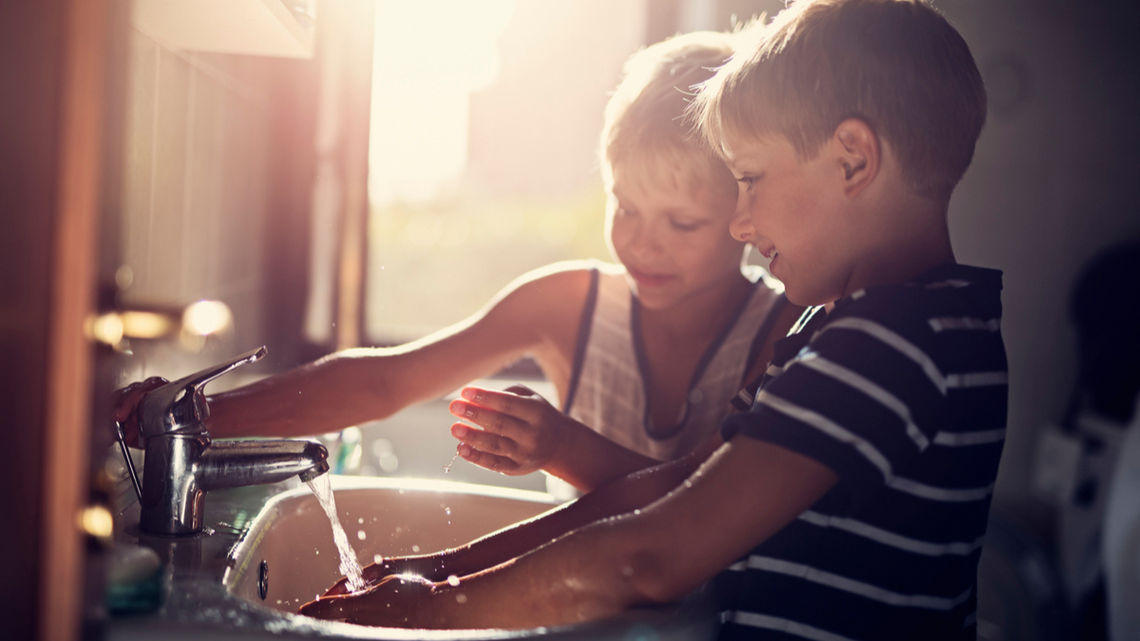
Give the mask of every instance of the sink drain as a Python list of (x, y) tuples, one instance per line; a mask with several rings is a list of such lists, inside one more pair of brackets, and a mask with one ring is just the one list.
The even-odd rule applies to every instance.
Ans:
[(262, 560), (259, 565), (258, 584), (258, 593), (261, 600), (265, 600), (268, 593), (268, 572), (269, 574), (268, 563), (266, 560)]

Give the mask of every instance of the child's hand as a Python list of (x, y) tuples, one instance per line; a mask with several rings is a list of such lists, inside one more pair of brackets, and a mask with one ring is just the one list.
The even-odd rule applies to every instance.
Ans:
[(550, 464), (561, 447), (566, 433), (566, 417), (538, 394), (523, 385), (514, 385), (501, 392), (466, 386), (461, 392), (463, 399), (453, 400), (449, 406), (450, 413), (483, 428), (479, 429), (462, 423), (454, 423), (451, 429), (452, 435), (461, 441), (457, 451), (465, 460), (490, 470), (509, 475), (522, 475), (544, 468)]
[(122, 425), (126, 441), (129, 446), (137, 448), (141, 447), (139, 439), (137, 411), (142, 401), (154, 390), (170, 381), (161, 377), (151, 377), (142, 381), (133, 383), (114, 392), (111, 418)]
[(394, 575), (385, 577), (365, 591), (350, 595), (324, 596), (299, 608), (299, 614), (322, 619), (335, 620), (364, 625), (392, 627), (405, 627), (412, 623), (409, 618), (417, 606), (432, 594), (434, 583), (408, 575)]
[[(380, 583), (385, 578), (400, 572), (401, 571), (396, 569), (397, 559), (385, 559), (379, 563), (370, 564), (363, 568), (362, 575), (365, 585), (369, 588)], [(347, 577), (343, 577), (325, 592), (322, 597), (338, 596), (349, 594)]]

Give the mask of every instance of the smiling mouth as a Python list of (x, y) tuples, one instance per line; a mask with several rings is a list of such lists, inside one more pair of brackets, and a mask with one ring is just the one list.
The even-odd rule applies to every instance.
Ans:
[(675, 278), (675, 276), (666, 274), (650, 274), (633, 269), (627, 267), (628, 274), (641, 286), (648, 287), (660, 286)]

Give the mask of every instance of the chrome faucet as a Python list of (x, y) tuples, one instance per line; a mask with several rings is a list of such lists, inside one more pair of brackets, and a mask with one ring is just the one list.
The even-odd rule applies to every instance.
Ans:
[(279, 440), (223, 441), (212, 442), (204, 424), (210, 413), (203, 390), (206, 383), (242, 365), (257, 361), (267, 353), (263, 346), (234, 359), (159, 387), (144, 399), (138, 410), (138, 424), (146, 455), (140, 499), (141, 509), (140, 526), (145, 532), (171, 535), (194, 534), (202, 530), (205, 493), (211, 490), (276, 482), (295, 476), (307, 481), (329, 470), (327, 448), (313, 441), (283, 439)]

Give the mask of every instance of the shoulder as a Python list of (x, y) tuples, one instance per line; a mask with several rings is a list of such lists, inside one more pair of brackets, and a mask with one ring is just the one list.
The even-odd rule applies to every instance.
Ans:
[(853, 294), (838, 303), (819, 332), (810, 340), (813, 351), (831, 354), (853, 366), (873, 369), (884, 363), (894, 362), (901, 365), (892, 370), (904, 377), (902, 363), (917, 367), (942, 389), (942, 374), (978, 368), (995, 371), (1005, 369), (1004, 349), (1000, 333), (1000, 274), (995, 284), (992, 271), (953, 265), (933, 270), (916, 281), (870, 288)]
[(872, 321), (916, 339), (940, 334), (951, 326), (969, 328), (980, 325), (995, 329), (1000, 322), (1001, 313), (1000, 292), (1000, 272), (959, 265), (944, 265), (931, 270), (912, 281), (869, 288), (855, 292), (837, 304), (831, 315), (834, 322), (846, 318)]
[(588, 288), (594, 272), (598, 271), (601, 263), (591, 260), (575, 260), (555, 263), (535, 269), (519, 277), (505, 289), (509, 292), (521, 292), (525, 295), (540, 295), (553, 289), (562, 292), (584, 290)]
[(572, 313), (575, 320), (587, 297), (595, 274), (607, 270), (606, 264), (591, 259), (559, 262), (533, 270), (521, 276), (504, 288), (493, 303), (495, 309), (530, 317), (561, 317)]

